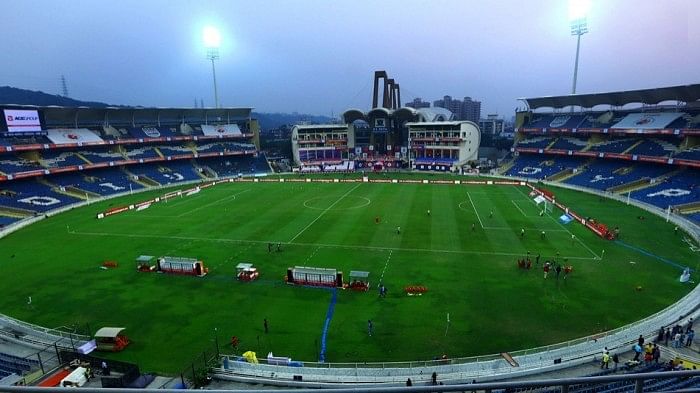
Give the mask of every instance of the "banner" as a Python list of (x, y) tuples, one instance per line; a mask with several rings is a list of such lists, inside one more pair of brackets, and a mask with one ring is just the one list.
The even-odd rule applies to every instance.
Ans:
[(42, 131), (40, 118), (37, 110), (24, 110), (4, 109), (4, 116), (8, 132), (38, 132)]
[(567, 224), (574, 220), (573, 219), (573, 218), (566, 214), (563, 214), (563, 215), (559, 217), (559, 221), (563, 224)]
[(633, 113), (628, 115), (610, 128), (635, 129), (662, 129), (669, 125), (672, 122), (682, 116), (682, 113)]
[(47, 136), (54, 144), (66, 144), (89, 143), (104, 143), (104, 141), (96, 134), (89, 130), (84, 128), (78, 129), (56, 129), (48, 130)]
[(143, 127), (129, 128), (129, 134), (137, 138), (153, 138), (170, 137), (175, 136), (173, 129), (162, 127), (148, 126)]
[(560, 128), (568, 122), (571, 118), (571, 116), (567, 115), (562, 115), (560, 116), (556, 116), (549, 124), (549, 128)]
[(214, 126), (212, 125), (201, 125), (202, 130), (203, 134), (208, 136), (227, 135), (242, 135), (242, 132), (237, 124), (227, 124), (225, 125)]

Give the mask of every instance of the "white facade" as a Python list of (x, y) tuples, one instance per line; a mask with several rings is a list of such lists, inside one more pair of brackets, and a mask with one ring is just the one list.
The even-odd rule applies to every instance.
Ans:
[(325, 125), (295, 125), (292, 129), (292, 151), (294, 160), (296, 165), (324, 163), (336, 163), (348, 158), (349, 126), (346, 124), (327, 124)]
[(416, 168), (416, 164), (440, 165), (442, 167), (456, 167), (477, 159), (481, 135), (478, 125), (469, 121), (451, 121), (447, 122), (407, 123), (409, 139), (409, 147), (412, 167)]

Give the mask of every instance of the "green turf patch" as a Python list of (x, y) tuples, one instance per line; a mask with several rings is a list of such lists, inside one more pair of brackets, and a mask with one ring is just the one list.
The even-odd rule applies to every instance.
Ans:
[[(96, 220), (95, 215), (107, 208), (145, 199), (163, 192), (151, 192), (97, 203), (41, 221), (4, 238), (0, 250), (1, 312), (43, 326), (125, 326), (133, 344), (115, 358), (138, 362), (144, 370), (177, 373), (200, 351), (213, 345), (215, 333), (223, 347), (233, 335), (240, 337), (239, 350), (255, 350), (261, 358), (269, 352), (305, 361), (317, 361), (331, 292), (285, 285), (286, 268), (299, 265), (370, 272), (370, 292), (340, 291), (327, 335), (326, 360), (332, 362), (425, 360), (445, 354), (452, 357), (505, 352), (558, 342), (621, 326), (660, 310), (692, 289), (678, 282), (680, 270), (655, 258), (598, 237), (578, 223), (558, 224), (558, 212), (542, 215), (525, 190), (515, 186), (337, 183), (226, 183), (136, 211)], [(580, 213), (620, 228), (623, 241), (674, 262), (696, 268), (697, 256), (667, 222), (631, 206), (568, 190), (553, 189), (558, 199)], [(135, 258), (141, 254), (200, 258), (211, 270), (205, 278), (136, 272)], [(557, 258), (575, 266), (569, 279), (543, 278), (541, 263)], [(235, 265), (251, 261), (261, 272), (259, 280), (245, 284), (235, 280)], [(541, 254), (541, 262), (530, 270), (517, 269), (516, 259)], [(423, 296), (407, 296), (403, 289), (412, 284), (429, 288)], [(387, 298), (379, 298), (376, 286), (381, 278), (388, 289)], [(119, 262), (117, 269), (99, 269), (105, 259)], [(374, 321), (374, 335), (368, 336), (367, 319)], [(264, 318), (269, 320), (270, 333), (263, 332)], [(25, 307), (27, 296), (33, 296), (32, 308)], [(451, 321), (446, 335), (446, 313)]]

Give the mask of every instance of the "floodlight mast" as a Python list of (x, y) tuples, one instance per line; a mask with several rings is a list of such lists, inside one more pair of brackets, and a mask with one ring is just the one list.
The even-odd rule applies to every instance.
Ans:
[(215, 64), (215, 60), (219, 60), (219, 55), (218, 48), (207, 48), (207, 59), (211, 60), (213, 81), (214, 93), (215, 108), (219, 108), (218, 91), (216, 75)]
[(214, 93), (215, 108), (219, 108), (218, 89), (216, 77), (215, 60), (219, 60), (219, 56), (220, 34), (216, 29), (212, 27), (206, 27), (203, 32), (204, 43), (207, 49), (207, 59), (211, 61), (212, 66), (212, 70)]
[(577, 41), (575, 61), (572, 90), (571, 95), (576, 94), (577, 80), (578, 67), (579, 61), (580, 48), (581, 36), (588, 32), (587, 22), (587, 18), (584, 16), (580, 17), (571, 21), (571, 35), (577, 37)]

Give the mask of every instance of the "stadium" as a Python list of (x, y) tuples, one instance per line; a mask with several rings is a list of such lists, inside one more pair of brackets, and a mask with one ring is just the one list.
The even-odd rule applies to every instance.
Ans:
[[(567, 367), (599, 355), (600, 347), (626, 349), (640, 334), (652, 338), (661, 326), (686, 321), (697, 312), (697, 291), (692, 280), (678, 278), (698, 268), (697, 221), (700, 199), (696, 188), (698, 112), (691, 104), (700, 98), (700, 84), (643, 91), (525, 99), (528, 109), (518, 112), (518, 136), (510, 159), (499, 170), (503, 176), (458, 171), (459, 159), (439, 158), (450, 170), (423, 171), (410, 161), (429, 158), (413, 157), (389, 171), (375, 163), (386, 160), (386, 151), (355, 151), (352, 126), (300, 126), (306, 142), (299, 148), (309, 160), (297, 174), (273, 174), (258, 146), (258, 127), (248, 108), (200, 109), (106, 109), (5, 106), (2, 162), (3, 282), (4, 337), (37, 349), (19, 361), (7, 361), (7, 375), (24, 375), (90, 347), (95, 330), (103, 326), (125, 327), (130, 343), (123, 352), (102, 355), (114, 362), (135, 362), (145, 370), (177, 375), (201, 351), (225, 360), (212, 371), (222, 379), (293, 381), (295, 376), (321, 385), (348, 382), (400, 383), (410, 376), (420, 383), (419, 369), (438, 370), (444, 381), (486, 380), (551, 367)], [(473, 130), (445, 138), (459, 122), (423, 118), (405, 122), (411, 134), (420, 127), (422, 138), (394, 142), (398, 152), (459, 148)], [(556, 113), (563, 106), (623, 105), (634, 101), (650, 105), (669, 100), (688, 102), (686, 107)], [(247, 351), (280, 355), (252, 363), (235, 360)], [(317, 151), (329, 150), (323, 143), (339, 150), (338, 160), (319, 161)], [(345, 375), (343, 366), (357, 370), (360, 363), (367, 372)], [(325, 363), (339, 368), (334, 372), (323, 371)], [(540, 107), (555, 108), (555, 112), (535, 112)], [(40, 248), (30, 239), (44, 238)], [(390, 115), (403, 110), (383, 108)]]
[(224, 390), (277, 389), (385, 392), (397, 391), (599, 392), (696, 391), (700, 388), (698, 345), (694, 335), (700, 311), (700, 84), (576, 94), (563, 95), (522, 98), (514, 114), (514, 138), (505, 156), (489, 167), (480, 151), (485, 134), (478, 124), (441, 107), (415, 108), (402, 104), (400, 84), (385, 71), (374, 71), (372, 98), (366, 108), (348, 107), (334, 122), (293, 124), (289, 138), (291, 169), (283, 172), (261, 142), (261, 124), (251, 106), (219, 106), (215, 67), (219, 52), (211, 52), (215, 105), (210, 108), (1, 104), (0, 111), (0, 392), (57, 391), (69, 386), (92, 391), (211, 389)]

